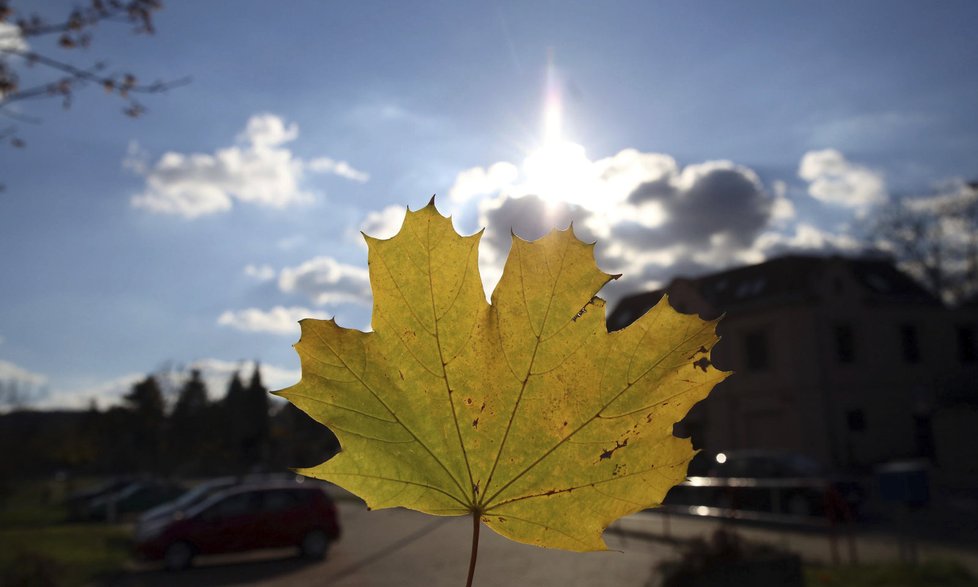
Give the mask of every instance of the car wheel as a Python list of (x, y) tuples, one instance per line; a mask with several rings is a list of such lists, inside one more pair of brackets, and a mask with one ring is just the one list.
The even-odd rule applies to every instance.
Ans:
[(329, 540), (326, 534), (321, 530), (318, 529), (309, 531), (305, 534), (300, 545), (301, 555), (306, 558), (315, 559), (321, 559), (325, 557), (329, 547)]
[(190, 544), (183, 542), (175, 542), (167, 547), (163, 560), (165, 568), (169, 571), (179, 571), (190, 567), (194, 556), (194, 551)]

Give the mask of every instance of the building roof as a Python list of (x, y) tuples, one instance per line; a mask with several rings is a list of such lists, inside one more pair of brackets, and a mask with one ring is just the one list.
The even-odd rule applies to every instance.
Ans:
[(671, 293), (678, 289), (691, 288), (719, 314), (753, 307), (795, 302), (818, 301), (826, 268), (842, 265), (867, 296), (878, 302), (924, 305), (941, 305), (940, 301), (908, 275), (897, 269), (889, 259), (877, 257), (867, 258), (851, 258), (838, 256), (786, 255), (759, 264), (735, 268), (694, 278), (677, 277), (665, 289), (635, 294), (622, 299), (608, 317), (610, 329), (622, 328), (656, 304), (665, 292)]

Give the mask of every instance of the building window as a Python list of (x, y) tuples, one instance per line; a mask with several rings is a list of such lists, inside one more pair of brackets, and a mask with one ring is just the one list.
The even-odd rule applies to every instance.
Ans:
[(850, 364), (855, 362), (855, 349), (853, 327), (849, 324), (840, 324), (835, 327), (835, 331), (834, 335), (837, 360), (841, 363)]
[(764, 331), (758, 330), (747, 333), (744, 338), (745, 360), (745, 367), (750, 371), (760, 371), (767, 370), (770, 365), (770, 360), (767, 336)]
[(846, 414), (847, 426), (850, 432), (863, 432), (866, 428), (866, 423), (865, 412), (861, 409), (854, 410), (849, 410)]
[(960, 362), (965, 363), (975, 362), (978, 357), (978, 344), (976, 344), (976, 330), (974, 326), (959, 326), (957, 329), (957, 337), (958, 357)]
[(900, 336), (902, 347), (902, 354), (905, 362), (913, 364), (919, 363), (921, 358), (917, 328), (913, 325), (905, 324), (900, 326)]

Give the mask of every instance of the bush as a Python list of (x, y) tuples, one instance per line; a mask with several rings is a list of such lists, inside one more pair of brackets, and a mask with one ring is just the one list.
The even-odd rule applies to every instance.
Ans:
[(661, 587), (763, 587), (774, 585), (789, 587), (802, 587), (804, 583), (800, 556), (767, 546), (747, 542), (734, 533), (718, 529), (709, 540), (698, 538), (688, 542), (680, 549), (681, 555), (679, 560), (664, 561), (657, 569), (661, 575)]

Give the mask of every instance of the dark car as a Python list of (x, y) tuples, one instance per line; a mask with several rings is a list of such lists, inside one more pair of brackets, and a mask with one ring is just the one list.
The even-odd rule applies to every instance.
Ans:
[(178, 512), (184, 512), (198, 503), (219, 492), (239, 484), (239, 480), (234, 477), (224, 477), (209, 480), (202, 482), (185, 492), (175, 499), (156, 506), (142, 513), (137, 520), (137, 533), (141, 532), (139, 526), (149, 524), (161, 519), (168, 519)]
[(713, 507), (725, 515), (731, 512), (750, 512), (785, 515), (796, 517), (824, 517), (836, 522), (850, 520), (856, 516), (864, 494), (859, 483), (855, 480), (829, 475), (811, 458), (798, 453), (772, 450), (740, 450), (712, 454), (700, 453), (690, 466), (688, 480), (669, 493), (666, 504), (689, 506), (713, 514)]
[(188, 567), (197, 555), (224, 554), (271, 548), (297, 546), (302, 555), (312, 558), (323, 558), (331, 543), (339, 539), (341, 530), (335, 505), (320, 485), (270, 484), (238, 486), (221, 491), (183, 512), (139, 526), (135, 539), (137, 553), (148, 560), (162, 560), (168, 570), (177, 570)]
[(86, 505), (83, 513), (83, 517), (90, 520), (107, 520), (111, 521), (118, 517), (130, 517), (160, 504), (171, 500), (185, 491), (184, 487), (170, 482), (149, 480), (133, 482), (116, 491), (99, 496), (90, 500)]
[(123, 489), (135, 482), (130, 478), (123, 477), (109, 480), (97, 485), (73, 492), (67, 496), (65, 503), (68, 512), (69, 518), (74, 519), (84, 518), (87, 512), (89, 503), (94, 500), (106, 495), (117, 492)]

